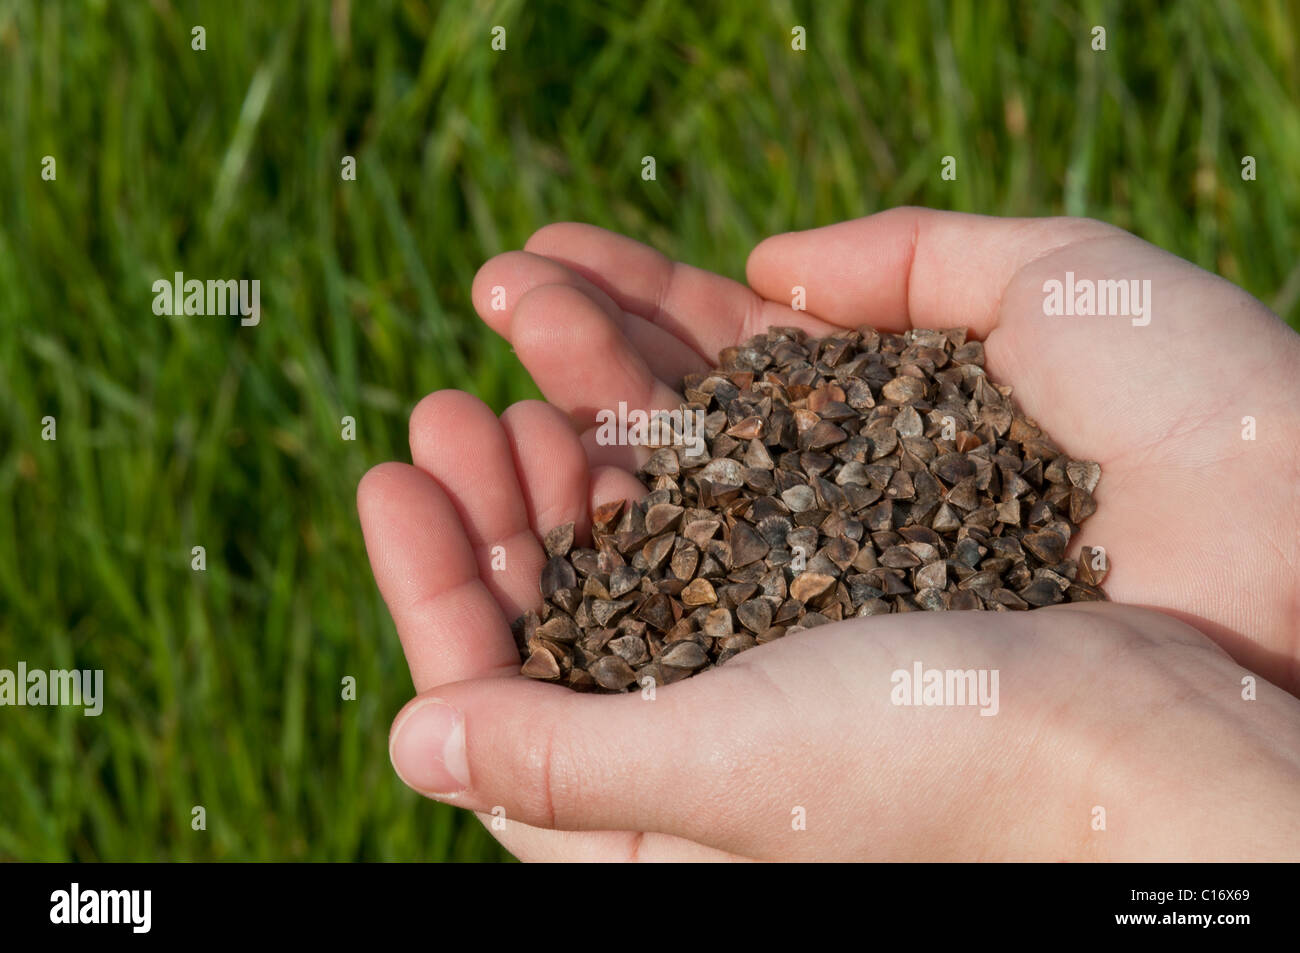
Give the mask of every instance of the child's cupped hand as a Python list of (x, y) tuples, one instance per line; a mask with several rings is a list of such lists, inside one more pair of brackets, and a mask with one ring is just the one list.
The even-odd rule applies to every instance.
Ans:
[[(1002, 219), (902, 208), (849, 223), (767, 239), (749, 256), (748, 286), (678, 263), (625, 237), (586, 225), (553, 225), (483, 266), (473, 288), (479, 315), (508, 339), (550, 403), (520, 402), (498, 418), (476, 398), (450, 390), (427, 396), (411, 416), (412, 465), (381, 464), (362, 480), (358, 502), (372, 566), (401, 638), (418, 695), (395, 719), (390, 748), (399, 774), (417, 791), (478, 811), (505, 846), (522, 859), (1134, 859), (1283, 857), (1300, 843), (1300, 700), (1300, 601), (1296, 568), (1300, 563), (1300, 339), (1241, 289), (1108, 225), (1079, 219)], [(1083, 526), (1080, 542), (1105, 548), (1112, 568), (1104, 586), (1115, 603), (1073, 604), (1020, 613), (914, 613), (847, 620), (756, 647), (716, 669), (645, 695), (588, 696), (522, 678), (509, 622), (540, 601), (541, 535), (572, 520), (582, 537), (595, 504), (643, 495), (634, 448), (598, 446), (593, 433), (599, 408), (675, 409), (682, 375), (706, 368), (717, 352), (773, 325), (798, 326), (816, 335), (867, 324), (884, 330), (967, 325), (985, 344), (987, 370), (1073, 456), (1102, 463), (1097, 512)], [(998, 671), (998, 709), (894, 705), (892, 672), (923, 668)], [(1131, 318), (1044, 315), (1044, 282), (1066, 278), (1151, 280), (1147, 314)], [(1260, 675), (1255, 701), (1243, 701), (1243, 677)], [(789, 307), (797, 286), (804, 289), (807, 311)]]

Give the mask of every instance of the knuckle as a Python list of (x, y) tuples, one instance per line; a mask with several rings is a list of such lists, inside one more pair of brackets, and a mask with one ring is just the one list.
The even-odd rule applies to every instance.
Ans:
[(555, 802), (555, 772), (553, 764), (556, 730), (553, 722), (536, 725), (522, 751), (522, 775), (526, 781), (521, 809), (532, 825), (555, 830), (557, 821)]

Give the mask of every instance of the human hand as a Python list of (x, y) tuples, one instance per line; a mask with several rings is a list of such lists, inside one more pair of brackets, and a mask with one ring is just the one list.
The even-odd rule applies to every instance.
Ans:
[[(620, 699), (575, 696), (523, 680), (505, 622), (535, 602), (541, 532), (571, 518), (583, 526), (591, 502), (643, 493), (622, 460), (587, 439), (587, 458), (567, 422), (544, 404), (516, 405), (497, 423), (485, 407), (462, 394), (428, 397), (412, 418), (413, 469), (387, 464), (364, 481), (359, 500), (376, 574), (398, 624), (417, 685), (453, 706), (415, 702), (395, 721), (394, 758), (414, 787), (429, 789), (448, 760), (473, 782), (452, 801), (481, 810), (500, 805), (509, 819), (499, 838), (523, 857), (665, 857), (1168, 856), (1187, 829), (1153, 791), (1195, 789), (1201, 797), (1181, 800), (1194, 812), (1226, 796), (1210, 780), (1249, 770), (1264, 805), (1294, 780), (1295, 700), (1266, 686), (1268, 706), (1236, 703), (1240, 671), (1218, 652), (1204, 669), (1186, 660), (1205, 657), (1204, 639), (1168, 618), (1115, 606), (1059, 607), (1026, 615), (971, 613), (879, 618), (822, 627), (664, 691), (647, 710), (637, 696)], [(528, 290), (501, 323), (546, 394), (586, 425), (620, 398), (646, 408), (677, 404), (664, 380), (704, 366), (697, 339), (669, 334), (608, 304), (601, 291), (574, 271), (518, 252), (489, 262), (476, 282), (476, 300), (483, 302), (497, 272)], [(889, 673), (923, 657), (927, 667), (973, 669), (982, 657), (1019, 686), (987, 730), (971, 710), (928, 711), (920, 724), (913, 709), (887, 706)], [(742, 287), (679, 266), (676, 288), (713, 319), (695, 329), (707, 335), (739, 316), (728, 338), (701, 346), (711, 353), (772, 323), (832, 330), (816, 319), (769, 304), (728, 311)], [(1197, 856), (1246, 856), (1276, 849), (1272, 833), (1295, 830), (1286, 810), (1268, 810), (1270, 822), (1190, 847)], [(1123, 836), (1089, 840), (1067, 806), (1094, 793), (1122, 806), (1131, 824)], [(466, 745), (463, 756), (428, 750), (430, 713), (456, 711)], [(635, 259), (654, 253), (605, 233), (576, 226), (608, 251), (631, 254), (616, 270), (623, 280), (636, 274)], [(1124, 700), (1172, 694), (1183, 700), (1153, 724)], [(799, 806), (825, 824), (816, 836), (790, 841), (788, 812)], [(1131, 733), (1124, 756), (1085, 766), (1093, 753), (1119, 730)], [(1021, 404), (1054, 434), (1078, 432), (1035, 409), (1019, 389)], [(488, 553), (495, 540), (510, 552), (510, 571), (492, 573)], [(969, 315), (961, 320), (987, 339), (995, 379), (1021, 379), (997, 370), (991, 336)], [(469, 446), (479, 453), (474, 475), (455, 457)], [(1067, 443), (1070, 452), (1102, 459), (1108, 482), (1115, 472), (1104, 456)], [(952, 784), (950, 773), (971, 767), (970, 783)], [(1077, 690), (1081, 671), (1096, 676), (1086, 695)], [(1006, 812), (972, 810), (972, 800), (1000, 805)], [(891, 325), (872, 313), (845, 322)], [(814, 778), (814, 797), (794, 798)], [(775, 828), (771, 811), (788, 803)], [(658, 315), (672, 312), (671, 292)]]

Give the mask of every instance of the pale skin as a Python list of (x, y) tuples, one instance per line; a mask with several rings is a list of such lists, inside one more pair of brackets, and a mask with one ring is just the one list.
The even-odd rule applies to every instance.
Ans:
[[(508, 339), (550, 403), (520, 402), (498, 418), (477, 398), (450, 390), (426, 396), (410, 417), (412, 464), (383, 463), (363, 478), (357, 499), (373, 570), (401, 638), (418, 696), (397, 715), (389, 745), (398, 774), (420, 793), (479, 812), (505, 847), (523, 860), (1033, 859), (1037, 860), (1296, 859), (1300, 856), (1300, 392), (1300, 339), (1261, 303), (1227, 282), (1107, 224), (1077, 219), (1001, 219), (908, 208), (761, 242), (747, 261), (747, 286), (667, 259), (645, 245), (589, 225), (554, 224), (482, 267), (473, 288), (481, 318)], [(592, 432), (598, 408), (675, 408), (680, 377), (770, 325), (799, 326), (815, 334), (866, 324), (889, 330), (967, 325), (986, 345), (987, 369), (1070, 455), (1102, 463), (1097, 509), (1074, 542), (1107, 549), (1109, 603), (1060, 606), (1023, 613), (912, 613), (843, 621), (758, 647), (711, 671), (644, 696), (583, 695), (523, 678), (508, 622), (537, 603), (542, 533), (569, 520), (585, 532), (593, 505), (642, 494), (633, 450), (597, 446)], [(1075, 277), (1151, 279), (1152, 321), (1140, 328), (1124, 317), (1044, 317), (1043, 282)], [(997, 669), (1001, 704), (992, 718), (971, 707), (910, 707), (891, 704), (891, 674), (920, 661), (930, 669)], [(805, 287), (807, 311), (791, 311), (792, 287)], [(1243, 417), (1255, 418), (1255, 440), (1243, 440)], [(506, 569), (493, 569), (494, 546), (505, 547)], [(505, 310), (493, 310), (493, 288), (504, 289)], [(503, 808), (504, 831), (489, 822)]]

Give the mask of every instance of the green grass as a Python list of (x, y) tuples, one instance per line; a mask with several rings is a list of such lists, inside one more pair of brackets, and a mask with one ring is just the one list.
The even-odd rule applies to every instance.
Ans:
[[(1283, 2), (953, 4), (843, 2), (740, 4), (322, 2), (72, 3), (0, 0), (0, 666), (104, 668), (109, 699), (97, 720), (68, 709), (0, 708), (0, 859), (492, 859), (504, 856), (473, 819), (405, 791), (387, 764), (387, 724), (412, 690), (394, 632), (370, 576), (353, 506), (356, 481), (372, 463), (406, 456), (406, 413), (427, 391), (466, 388), (498, 408), (536, 393), (507, 346), (477, 324), (468, 297), (475, 268), (551, 220), (583, 219), (625, 232), (695, 264), (742, 278), (745, 253), (767, 233), (828, 223), (905, 203), (1002, 214), (1085, 214), (1112, 221), (1238, 283), (1300, 325), (1300, 12)], [(151, 282), (179, 270), (192, 276), (261, 278), (263, 319), (255, 329), (231, 319), (154, 317)], [(357, 156), (358, 181), (340, 181), (341, 155)], [(1092, 25), (1107, 26), (1108, 51), (1089, 49)], [(507, 26), (507, 52), (489, 49), (492, 25)], [(807, 27), (808, 52), (790, 51), (793, 25)], [(656, 156), (658, 181), (641, 181), (641, 156)], [(193, 545), (206, 546), (207, 572), (190, 570)], [(358, 679), (357, 701), (339, 700), (344, 675)], [(942, 156), (957, 157), (957, 181), (939, 178)], [(1257, 157), (1258, 180), (1241, 181), (1244, 154)], [(206, 807), (207, 831), (190, 830), (192, 806)], [(42, 156), (57, 158), (57, 180), (41, 181)], [(207, 51), (190, 50), (193, 25), (205, 26)], [(58, 441), (41, 440), (43, 416), (56, 417)], [(342, 416), (356, 418), (357, 440), (340, 439)]]

